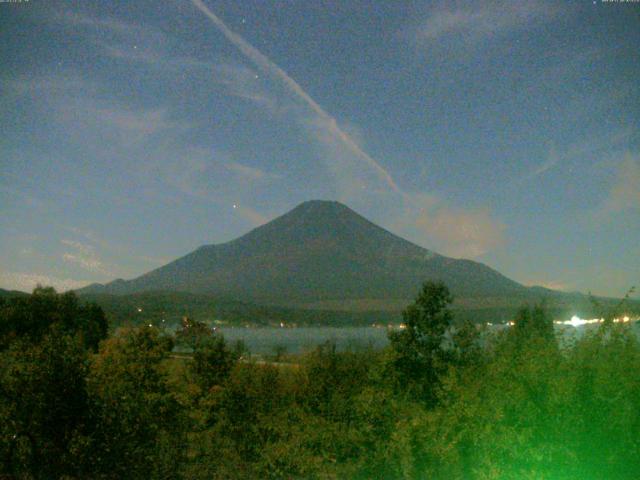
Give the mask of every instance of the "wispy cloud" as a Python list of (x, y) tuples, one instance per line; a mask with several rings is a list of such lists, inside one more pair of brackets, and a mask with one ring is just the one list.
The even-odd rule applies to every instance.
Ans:
[(256, 71), (244, 65), (236, 65), (223, 61), (212, 62), (197, 58), (189, 54), (181, 53), (182, 49), (180, 40), (151, 25), (137, 25), (114, 18), (103, 19), (70, 12), (56, 17), (60, 21), (71, 26), (83, 28), (85, 34), (109, 58), (156, 68), (160, 71), (184, 75), (197, 71), (205, 73), (207, 78), (223, 86), (229, 94), (257, 103), (274, 110), (278, 107), (275, 99), (265, 91)]
[(549, 148), (547, 158), (528, 173), (523, 176), (518, 184), (531, 180), (551, 170), (557, 166), (578, 159), (582, 159), (599, 153), (604, 150), (610, 150), (626, 141), (633, 133), (633, 129), (625, 127), (612, 134), (600, 137), (592, 138), (588, 138), (578, 143), (573, 143), (560, 151), (556, 145), (552, 144)]
[(282, 177), (276, 174), (267, 172), (259, 168), (244, 165), (238, 162), (230, 162), (226, 164), (227, 169), (233, 172), (243, 179), (247, 181), (252, 182), (265, 180), (278, 179)]
[(318, 124), (324, 128), (334, 137), (339, 138), (350, 152), (375, 171), (391, 190), (399, 193), (400, 190), (388, 172), (374, 159), (360, 148), (347, 133), (342, 130), (335, 119), (330, 115), (309, 95), (305, 92), (303, 88), (282, 69), (241, 37), (235, 33), (200, 0), (192, 0), (193, 4), (210, 19), (217, 29), (251, 61), (256, 67), (280, 80), (290, 93), (300, 100), (318, 116)]
[(62, 258), (65, 262), (74, 264), (91, 273), (96, 273), (111, 277), (113, 276), (113, 272), (104, 263), (100, 258), (92, 245), (85, 244), (74, 240), (62, 239), (61, 243), (66, 246), (68, 250), (62, 254)]
[[(129, 264), (143, 263), (157, 267), (167, 263), (173, 259), (171, 257), (153, 256), (137, 254), (132, 251), (131, 245), (123, 245), (112, 240), (108, 241), (97, 234), (93, 231), (86, 229), (71, 226), (65, 228), (70, 232), (86, 241), (91, 242), (88, 246), (95, 249), (100, 246), (101, 251), (113, 254), (120, 258), (126, 259)], [(83, 242), (72, 241), (71, 245), (79, 245)], [(61, 242), (65, 245), (65, 239)], [(134, 274), (134, 271), (128, 273)]]
[(500, 221), (492, 216), (490, 211), (486, 208), (467, 210), (449, 207), (445, 205), (436, 204), (422, 210), (413, 220), (419, 234), (425, 235), (439, 252), (452, 257), (461, 258), (474, 258), (479, 257), (504, 244), (505, 240), (505, 225)]
[(248, 206), (237, 204), (236, 203), (235, 208), (242, 217), (255, 227), (259, 226), (267, 222), (270, 219), (261, 214), (256, 210)]
[(540, 280), (531, 280), (523, 282), (526, 286), (537, 286), (547, 288), (552, 290), (567, 291), (571, 291), (575, 289), (571, 283), (564, 280), (557, 279), (551, 280), (544, 279)]
[(412, 224), (412, 228), (417, 229), (431, 241), (435, 240), (446, 249), (447, 253), (462, 256), (479, 256), (502, 242), (504, 225), (493, 219), (487, 210), (469, 211), (448, 207), (438, 200), (425, 202), (426, 195), (409, 194), (402, 189), (383, 166), (363, 149), (361, 137), (358, 142), (296, 82), (285, 71), (232, 30), (200, 0), (192, 0), (193, 4), (211, 20), (214, 25), (257, 69), (281, 84), (292, 98), (301, 103), (305, 108), (286, 108), (291, 120), (303, 126), (322, 149), (322, 158), (334, 178), (341, 199), (353, 201), (368, 198), (373, 200), (383, 195), (389, 203), (399, 202), (403, 211), (404, 225)]
[(622, 161), (618, 164), (615, 180), (605, 200), (598, 210), (598, 215), (604, 215), (612, 213), (618, 213), (633, 210), (640, 211), (640, 155), (634, 155), (627, 153)]
[(522, 1), (522, 0), (502, 2), (477, 2), (462, 4), (456, 2), (448, 3), (431, 11), (426, 21), (415, 30), (416, 39), (421, 42), (457, 38), (469, 44), (521, 28), (529, 26), (535, 21), (552, 17), (556, 14), (557, 7), (548, 3), (535, 0)]
[(48, 286), (52, 286), (59, 291), (65, 291), (80, 288), (90, 283), (91, 281), (68, 278), (62, 278), (54, 276), (35, 273), (20, 272), (4, 271), (0, 271), (0, 284), (3, 288), (31, 292), (37, 285)]

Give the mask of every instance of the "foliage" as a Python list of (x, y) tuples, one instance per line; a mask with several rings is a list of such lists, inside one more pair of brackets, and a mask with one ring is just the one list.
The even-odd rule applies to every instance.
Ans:
[(389, 332), (389, 338), (393, 354), (392, 367), (401, 388), (410, 391), (418, 397), (423, 399), (427, 405), (434, 405), (439, 378), (444, 371), (451, 358), (451, 349), (447, 348), (445, 336), (451, 326), (453, 317), (449, 306), (453, 300), (448, 288), (443, 283), (426, 282), (413, 304), (409, 305), (403, 313), (403, 329)]
[[(4, 464), (0, 469), (0, 473), (13, 473), (17, 475), (29, 472), (37, 478), (52, 478), (77, 473), (73, 451), (74, 442), (83, 434), (89, 418), (89, 410), (85, 379), (87, 372), (87, 355), (79, 338), (54, 332), (43, 335), (38, 343), (31, 343), (24, 339), (15, 340), (9, 347), (0, 353), (0, 454)], [(22, 452), (16, 450), (16, 441), (28, 440)]]
[(175, 335), (176, 343), (193, 348), (199, 343), (205, 339), (212, 336), (213, 333), (211, 328), (203, 322), (197, 321), (185, 316), (182, 319), (181, 324), (181, 328), (177, 329)]
[(103, 311), (95, 304), (80, 305), (76, 296), (73, 292), (58, 295), (52, 287), (37, 287), (30, 296), (14, 297), (0, 305), (0, 349), (7, 345), (17, 338), (25, 338), (32, 342), (37, 342), (48, 332), (55, 330), (65, 334), (81, 336), (83, 342), (86, 347), (96, 351), (100, 341), (107, 336), (108, 324)]
[[(174, 339), (153, 327), (118, 329), (94, 351), (94, 341), (87, 341), (91, 316), (69, 296), (42, 289), (16, 303), (12, 300), (0, 306), (3, 329), (0, 372), (0, 473), (25, 478), (341, 479), (395, 478), (468, 479), (636, 479), (640, 472), (640, 343), (632, 325), (607, 322), (584, 334), (575, 333), (571, 341), (558, 342), (550, 318), (542, 306), (523, 307), (510, 326), (495, 335), (467, 322), (454, 323), (449, 306), (451, 298), (444, 284), (425, 284), (417, 300), (404, 312), (405, 328), (391, 335), (391, 343), (385, 350), (340, 351), (330, 342), (304, 354), (282, 356), (277, 363), (251, 361), (242, 345), (232, 348), (204, 325), (192, 320), (175, 341), (193, 341), (193, 355), (171, 354)], [(11, 325), (18, 319), (25, 319), (25, 325)]]
[(170, 478), (175, 475), (182, 455), (181, 443), (183, 420), (180, 407), (169, 388), (164, 363), (173, 343), (162, 337), (157, 329), (144, 327), (137, 329), (122, 329), (102, 344), (99, 354), (94, 357), (87, 381), (89, 395), (91, 399), (94, 427), (86, 441), (84, 467), (95, 475), (117, 478)]
[(238, 352), (232, 351), (228, 348), (224, 339), (221, 335), (210, 335), (201, 337), (194, 345), (193, 359), (191, 363), (191, 369), (199, 386), (206, 391), (217, 385), (221, 385), (228, 376), (235, 363), (239, 357)]

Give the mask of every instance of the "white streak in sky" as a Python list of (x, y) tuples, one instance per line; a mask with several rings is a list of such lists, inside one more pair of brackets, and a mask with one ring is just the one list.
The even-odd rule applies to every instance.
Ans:
[(397, 185), (388, 172), (368, 154), (362, 150), (356, 142), (345, 132), (339, 127), (335, 119), (330, 115), (312, 98), (307, 94), (299, 84), (277, 65), (237, 34), (230, 30), (222, 20), (218, 17), (200, 0), (191, 0), (193, 4), (211, 20), (218, 30), (252, 62), (259, 68), (268, 72), (278, 79), (296, 96), (309, 106), (320, 118), (323, 124), (327, 125), (330, 132), (343, 142), (348, 149), (358, 158), (367, 163), (388, 186), (394, 192), (400, 194), (404, 199), (405, 195)]

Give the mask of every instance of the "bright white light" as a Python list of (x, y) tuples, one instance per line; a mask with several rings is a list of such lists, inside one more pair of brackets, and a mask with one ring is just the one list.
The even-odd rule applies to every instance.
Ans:
[(587, 323), (588, 323), (588, 321), (581, 319), (577, 316), (574, 315), (571, 319), (570, 321), (564, 323), (575, 327), (581, 326), (583, 325)]

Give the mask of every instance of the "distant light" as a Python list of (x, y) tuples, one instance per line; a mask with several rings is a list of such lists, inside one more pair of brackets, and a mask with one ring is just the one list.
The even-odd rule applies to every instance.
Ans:
[(280, 322), (280, 327), (283, 328), (284, 327), (284, 323), (282, 322)]
[(581, 326), (589, 322), (585, 320), (581, 319), (577, 316), (574, 315), (571, 319), (570, 321), (564, 323), (575, 327)]
[(142, 312), (143, 311), (142, 308), (138, 307), (137, 310), (138, 312)]
[(236, 209), (237, 208), (237, 204), (233, 204), (233, 209)]
[(150, 324), (147, 325), (150, 327), (154, 326), (150, 323)]

